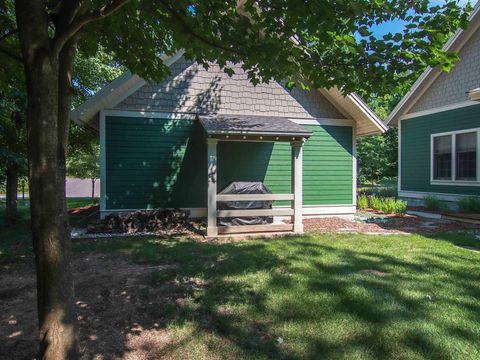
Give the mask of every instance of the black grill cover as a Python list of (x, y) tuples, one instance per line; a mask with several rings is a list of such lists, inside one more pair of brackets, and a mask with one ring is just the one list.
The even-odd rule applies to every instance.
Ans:
[[(220, 194), (271, 194), (272, 192), (261, 182), (233, 182), (220, 192)], [(218, 202), (218, 210), (251, 209), (272, 209), (272, 201), (232, 201), (230, 202)], [(233, 225), (257, 225), (273, 223), (273, 217), (270, 216), (266, 217), (256, 216), (258, 217), (244, 217), (218, 218), (218, 225), (224, 226)]]

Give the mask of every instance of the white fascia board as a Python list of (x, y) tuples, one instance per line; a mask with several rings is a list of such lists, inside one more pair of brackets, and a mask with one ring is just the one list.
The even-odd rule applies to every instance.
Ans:
[[(392, 111), (387, 118), (385, 122), (388, 126), (392, 121), (392, 125), (397, 125), (399, 117), (409, 111), (413, 107), (416, 102), (425, 92), (441, 73), (438, 69), (428, 67), (415, 82), (411, 88)], [(478, 1), (472, 13), (469, 17), (470, 24), (469, 24), (467, 29), (458, 29), (452, 37), (447, 42), (443, 48), (444, 52), (453, 51), (459, 51), (475, 32), (480, 25), (480, 16), (476, 16), (480, 14), (480, 1)]]
[(475, 101), (480, 101), (480, 88), (476, 88), (477, 89), (470, 90), (468, 93), (468, 97), (469, 95), (470, 100)]
[(359, 132), (355, 135), (361, 136), (384, 133), (388, 128), (383, 122), (368, 106), (357, 94), (353, 93), (345, 96), (338, 88), (332, 88), (330, 89), (322, 89), (321, 91), (337, 108), (337, 109), (348, 117), (353, 119), (359, 125), (358, 128)]
[(352, 99), (352, 100), (371, 122), (376, 126), (378, 130), (382, 133), (386, 132), (388, 129), (388, 127), (373, 111), (355, 92), (347, 96)]
[[(133, 74), (129, 71), (127, 71), (100, 90), (71, 112), (71, 120), (81, 123), (85, 123), (100, 111), (107, 108), (113, 108), (129, 96), (146, 84), (146, 81), (137, 75)], [(166, 66), (170, 66), (183, 56), (185, 50), (180, 50), (174, 56), (166, 55), (160, 56)]]
[(434, 192), (430, 192), (410, 191), (402, 190), (398, 192), (398, 196), (401, 198), (423, 199), (427, 196), (434, 196), (440, 200), (446, 201), (450, 201), (454, 202), (464, 198), (472, 197), (477, 195), (460, 194), (440, 193)]

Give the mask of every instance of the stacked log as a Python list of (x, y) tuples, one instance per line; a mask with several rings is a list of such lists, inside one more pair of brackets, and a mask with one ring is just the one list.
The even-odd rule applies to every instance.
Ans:
[(140, 233), (152, 233), (175, 234), (195, 232), (196, 228), (191, 222), (189, 218), (189, 212), (176, 209), (172, 210), (166, 209), (157, 209), (153, 210), (139, 210), (134, 212), (123, 214), (112, 214), (107, 216), (103, 219), (88, 227), (88, 233), (127, 233), (131, 234)]

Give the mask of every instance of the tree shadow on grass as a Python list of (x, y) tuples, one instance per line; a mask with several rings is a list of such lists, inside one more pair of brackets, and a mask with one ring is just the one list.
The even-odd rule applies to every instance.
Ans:
[[(333, 240), (304, 237), (265, 241), (215, 243), (185, 240), (145, 239), (123, 239), (76, 245), (78, 309), (82, 350), (85, 359), (93, 359), (99, 356), (154, 359), (163, 358), (320, 358), (352, 357), (386, 359), (397, 357), (450, 358), (460, 354), (451, 352), (463, 344), (466, 357), (473, 357), (475, 344), (479, 337), (480, 305), (471, 299), (478, 299), (479, 271), (474, 269), (476, 259), (461, 252), (430, 251), (408, 256), (372, 246), (366, 248), (339, 245)], [(12, 332), (2, 334), (0, 354), (12, 354), (16, 339), (7, 338)], [(365, 273), (364, 269), (376, 269), (382, 276)], [(455, 312), (457, 317), (449, 317), (448, 312)]]

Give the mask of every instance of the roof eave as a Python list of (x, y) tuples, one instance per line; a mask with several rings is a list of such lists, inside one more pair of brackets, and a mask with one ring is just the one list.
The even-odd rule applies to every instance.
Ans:
[[(96, 116), (102, 109), (114, 107), (141, 87), (146, 84), (146, 81), (137, 75), (133, 74), (129, 71), (128, 71), (123, 74), (112, 81), (76, 108), (70, 113), (71, 120), (81, 124), (87, 124), (89, 120)], [(162, 55), (161, 58), (165, 65), (169, 66), (178, 60), (184, 54), (184, 50), (181, 50), (173, 55)]]
[(475, 101), (480, 101), (480, 88), (476, 88), (471, 90), (467, 93), (469, 97), (470, 100)]

